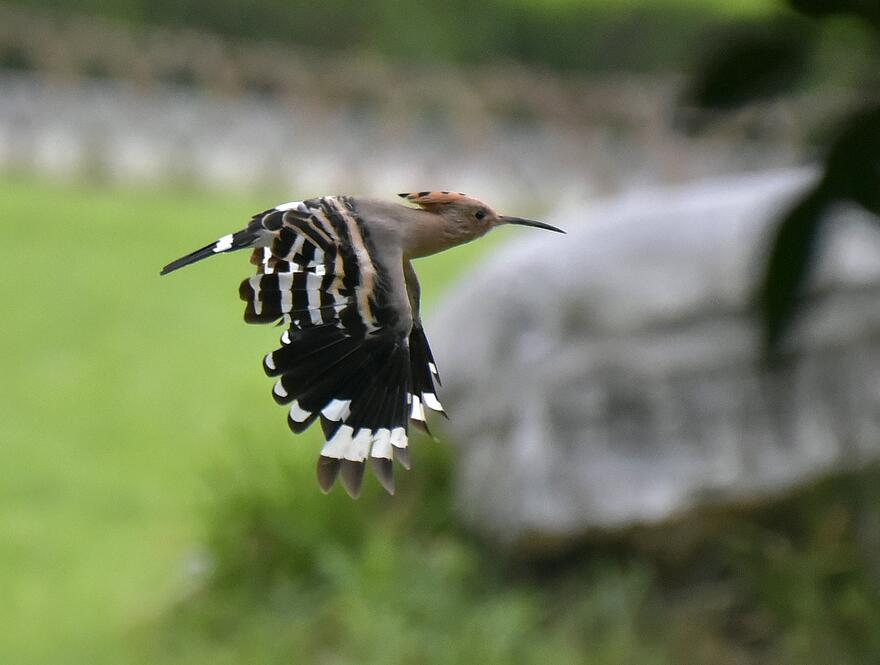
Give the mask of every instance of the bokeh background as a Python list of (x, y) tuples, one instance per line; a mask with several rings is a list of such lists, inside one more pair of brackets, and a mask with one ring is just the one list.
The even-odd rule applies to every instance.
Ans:
[[(392, 197), (396, 192), (439, 188), (470, 192), (506, 212), (564, 225), (573, 244), (596, 223), (596, 212), (623, 199), (647, 214), (667, 190), (724, 208), (728, 189), (758, 190), (771, 173), (794, 179), (787, 206), (772, 210), (763, 261), (755, 263), (754, 361), (771, 367), (807, 288), (824, 213), (833, 206), (878, 210), (877, 9), (874, 2), (802, 0), (502, 0), (443, 3), (155, 0), (19, 0), (0, 3), (0, 265), (6, 312), (0, 332), (0, 660), (5, 663), (326, 663), (853, 664), (880, 663), (880, 522), (875, 401), (865, 400), (846, 415), (870, 441), (781, 485), (738, 492), (736, 501), (690, 502), (687, 511), (515, 538), (473, 516), (461, 431), (440, 425), (439, 441), (413, 440), (414, 471), (398, 476), (398, 496), (388, 498), (371, 479), (357, 503), (338, 491), (323, 497), (313, 481), (318, 432), (293, 439), (258, 367), (278, 331), (243, 325), (236, 288), (247, 267), (242, 257), (224, 257), (160, 280), (161, 265), (240, 226), (255, 212), (280, 202), (334, 192)], [(501, 259), (524, 230), (502, 229), (483, 241), (419, 262), (425, 310), (438, 312), (450, 290), (465, 293), (476, 269)], [(877, 394), (877, 383), (849, 385), (846, 374), (828, 392)], [(427, 330), (466, 347), (482, 330)], [(479, 439), (503, 441), (512, 434), (493, 419)], [(583, 410), (575, 390), (559, 417), (575, 420)], [(603, 279), (632, 273), (632, 265), (609, 261)], [(654, 288), (660, 309), (681, 283)], [(729, 446), (753, 446), (745, 426)], [(478, 399), (452, 384), (455, 403)], [(658, 245), (652, 261), (680, 261)], [(877, 326), (857, 339), (875, 349)], [(539, 430), (530, 434), (534, 446), (553, 445)], [(626, 452), (633, 465), (645, 465), (637, 447)], [(849, 360), (856, 367), (877, 360), (870, 354)], [(875, 294), (873, 277), (858, 288)]]

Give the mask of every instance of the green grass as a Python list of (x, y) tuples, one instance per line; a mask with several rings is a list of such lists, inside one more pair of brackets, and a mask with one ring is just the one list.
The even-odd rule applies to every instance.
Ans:
[[(0, 663), (32, 664), (386, 664), (427, 663), (639, 665), (798, 665), (807, 662), (859, 665), (880, 662), (880, 470), (820, 482), (795, 496), (748, 512), (721, 513), (582, 547), (554, 560), (528, 563), (504, 556), (462, 528), (455, 516), (450, 477), (452, 453), (447, 445), (416, 441), (413, 471), (400, 476), (398, 496), (387, 498), (370, 478), (362, 500), (353, 503), (339, 491), (323, 497), (314, 482), (315, 436), (292, 437), (257, 365), (279, 331), (243, 325), (236, 288), (246, 266), (243, 257), (222, 257), (160, 280), (157, 269), (169, 260), (229, 230), (279, 196), (241, 197), (58, 185), (8, 177), (0, 181), (0, 214), (8, 231), (0, 259), (8, 315), (0, 332), (4, 352), (0, 423)], [(423, 262), (419, 269), (429, 299), (488, 244), (483, 242)]]

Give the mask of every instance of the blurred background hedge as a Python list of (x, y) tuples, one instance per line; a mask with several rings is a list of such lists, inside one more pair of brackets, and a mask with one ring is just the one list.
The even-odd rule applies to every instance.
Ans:
[(677, 68), (687, 65), (693, 45), (710, 28), (766, 15), (775, 5), (768, 0), (666, 0), (657, 3), (603, 0), (489, 0), (485, 2), (453, 1), (439, 4), (425, 0), (403, 3), (384, 0), (310, 2), (301, 0), (229, 1), (193, 0), (15, 0), (8, 4), (119, 19), (130, 23), (204, 30), (232, 38), (275, 41), (300, 48), (369, 53), (401, 61), (420, 63), (441, 62), (460, 64), (508, 60), (560, 70), (651, 70)]

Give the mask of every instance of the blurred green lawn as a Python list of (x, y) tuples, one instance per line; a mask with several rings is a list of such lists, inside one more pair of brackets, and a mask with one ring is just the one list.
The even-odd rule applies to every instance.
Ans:
[[(317, 441), (313, 435), (294, 440), (259, 368), (261, 356), (275, 344), (279, 329), (245, 326), (236, 287), (248, 267), (244, 256), (220, 257), (160, 280), (158, 270), (166, 262), (227, 232), (284, 195), (253, 197), (63, 185), (10, 177), (0, 180), (0, 215), (7, 233), (0, 258), (7, 314), (0, 335), (3, 351), (0, 427), (0, 664), (320, 663), (350, 665), (422, 663), (648, 665), (801, 665), (806, 662), (857, 665), (880, 662), (880, 471), (824, 481), (789, 498), (751, 511), (733, 511), (587, 545), (558, 559), (526, 564), (490, 548), (460, 526), (451, 507), (449, 446), (416, 441), (413, 471), (400, 477), (397, 497), (386, 497), (369, 478), (364, 497), (353, 503), (339, 491), (321, 496), (313, 478)], [(487, 240), (423, 262), (419, 269), (429, 303), (461, 268), (491, 244)]]
[(5, 600), (0, 606), (0, 652), (5, 663), (119, 662), (120, 639), (129, 628), (164, 607), (180, 579), (181, 561), (195, 540), (194, 511), (203, 488), (202, 470), (228, 447), (228, 420), (253, 408), (248, 417), (261, 418), (260, 401), (247, 399), (247, 390), (264, 391), (252, 364), (263, 339), (249, 338), (235, 315), (235, 260), (210, 265), (173, 281), (157, 277), (163, 261), (243, 220), (257, 203), (228, 197), (184, 196), (148, 191), (112, 191), (99, 188), (51, 185), (29, 180), (0, 180), (0, 214), (8, 233), (0, 262), (5, 299), (14, 304), (2, 329), (4, 377), (0, 429), (3, 481), (0, 485), (0, 574)]

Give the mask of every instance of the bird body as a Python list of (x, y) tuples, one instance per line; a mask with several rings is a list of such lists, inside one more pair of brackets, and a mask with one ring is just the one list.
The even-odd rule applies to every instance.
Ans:
[(318, 463), (318, 483), (327, 492), (339, 476), (348, 494), (358, 496), (368, 458), (380, 483), (391, 494), (394, 490), (392, 459), (409, 469), (408, 430), (409, 422), (427, 431), (425, 408), (444, 413), (435, 389), (440, 377), (419, 317), (420, 286), (410, 260), (433, 254), (480, 237), (496, 226), (507, 222), (561, 231), (552, 226), (519, 218), (501, 216), (477, 199), (453, 192), (420, 192), (399, 195), (419, 207), (411, 207), (370, 198), (331, 196), (287, 203), (254, 215), (246, 227), (166, 265), (162, 275), (215, 254), (250, 248), (257, 273), (240, 284), (239, 295), (246, 304), (244, 319), (250, 323), (283, 323), (287, 328), (281, 336), (281, 347), (263, 358), (264, 372), (277, 379), (272, 392), (277, 403), (288, 406), (288, 425), (297, 434), (319, 419), (326, 439)]

